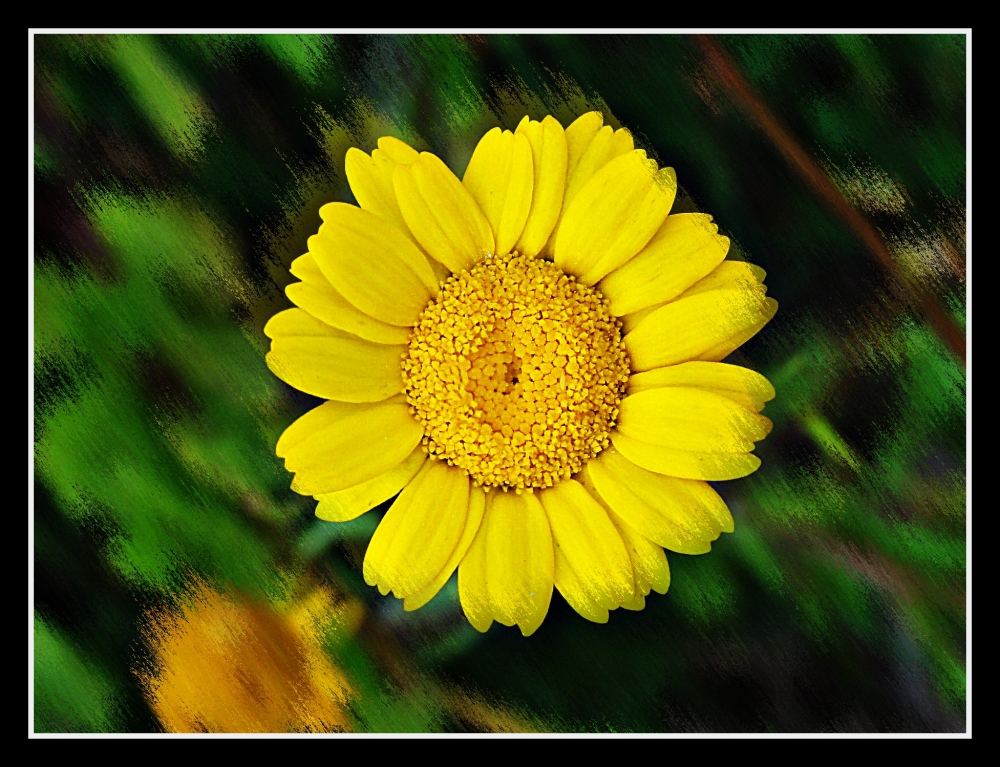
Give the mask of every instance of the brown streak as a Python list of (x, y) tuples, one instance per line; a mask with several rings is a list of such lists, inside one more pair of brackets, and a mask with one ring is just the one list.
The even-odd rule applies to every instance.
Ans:
[(694, 35), (695, 39), (704, 54), (709, 70), (718, 82), (773, 143), (792, 167), (853, 231), (882, 267), (896, 280), (908, 288), (916, 306), (930, 323), (941, 339), (964, 367), (966, 358), (966, 337), (941, 305), (937, 297), (924, 286), (907, 275), (893, 257), (877, 229), (851, 204), (795, 138), (778, 120), (755, 95), (730, 58), (710, 36)]

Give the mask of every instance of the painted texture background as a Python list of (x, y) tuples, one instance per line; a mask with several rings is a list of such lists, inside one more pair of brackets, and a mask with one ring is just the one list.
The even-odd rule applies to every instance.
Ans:
[[(244, 36), (42, 36), (35, 36), (34, 281), (34, 728), (38, 731), (284, 730), (417, 731), (960, 731), (965, 728), (966, 418), (964, 343), (966, 315), (966, 44), (964, 36)], [(673, 584), (639, 613), (615, 611), (607, 625), (588, 624), (555, 595), (548, 619), (531, 639), (497, 625), (481, 636), (462, 618), (453, 581), (429, 606), (413, 615), (362, 582), (359, 565), (382, 508), (341, 526), (314, 518), (314, 501), (296, 496), (272, 448), (284, 427), (318, 402), (282, 384), (265, 369), (263, 322), (290, 304), (281, 292), (325, 201), (352, 199), (343, 173), (344, 151), (390, 133), (440, 155), (460, 175), (484, 131), (552, 113), (565, 125), (591, 107), (635, 134), (636, 144), (676, 171), (682, 192), (674, 209), (711, 212), (739, 257), (763, 266), (779, 315), (729, 359), (767, 374), (778, 394), (767, 410), (776, 428), (757, 449), (764, 467), (746, 479), (715, 485), (733, 510), (737, 528), (701, 556), (670, 555)]]

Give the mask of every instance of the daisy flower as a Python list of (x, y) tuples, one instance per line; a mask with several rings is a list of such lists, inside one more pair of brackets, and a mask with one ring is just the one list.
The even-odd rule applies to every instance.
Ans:
[(144, 695), (166, 732), (339, 732), (350, 728), (347, 714), (349, 690), (343, 673), (331, 664), (323, 648), (323, 630), (331, 621), (350, 620), (350, 606), (336, 600), (336, 596), (322, 587), (282, 612), (243, 593), (234, 597), (198, 580), (174, 610), (159, 609), (151, 611), (143, 631), (156, 660), (149, 666), (135, 669)]
[(460, 604), (471, 625), (485, 632), (494, 620), (531, 635), (545, 619), (554, 586), (582, 617), (602, 623), (615, 608), (641, 609), (650, 590), (665, 594), (671, 580), (664, 550), (698, 555), (734, 523), (725, 503), (707, 482), (745, 477), (761, 464), (751, 451), (772, 426), (759, 412), (775, 392), (763, 375), (720, 361), (762, 328), (778, 308), (763, 286), (764, 271), (750, 264), (725, 260), (730, 242), (705, 213), (669, 214), (678, 186), (673, 168), (659, 169), (624, 129), (614, 131), (593, 111), (564, 128), (550, 116), (539, 122), (525, 117), (514, 132), (494, 128), (481, 139), (460, 181), (437, 156), (384, 136), (370, 155), (351, 148), (345, 170), (358, 204), (330, 203), (319, 209), (323, 224), (290, 270), (300, 281), (286, 288), (294, 307), (268, 321), (270, 370), (293, 387), (328, 401), (290, 424), (276, 445), (299, 493), (316, 497), (319, 518), (346, 522), (398, 494), (372, 537), (363, 566), (365, 582), (401, 599), (408, 611), (425, 605), (457, 570)]

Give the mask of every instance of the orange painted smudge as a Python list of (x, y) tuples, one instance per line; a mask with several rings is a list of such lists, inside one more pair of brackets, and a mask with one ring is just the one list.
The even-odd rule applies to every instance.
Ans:
[(155, 654), (156, 666), (152, 673), (140, 675), (146, 697), (165, 730), (172, 732), (325, 732), (348, 730), (348, 721), (344, 713), (348, 689), (341, 673), (332, 665), (322, 649), (314, 608), (330, 606), (330, 600), (310, 599), (304, 608), (281, 613), (264, 604), (241, 595), (234, 597), (199, 583), (192, 591), (190, 601), (178, 612), (152, 614), (147, 632)]

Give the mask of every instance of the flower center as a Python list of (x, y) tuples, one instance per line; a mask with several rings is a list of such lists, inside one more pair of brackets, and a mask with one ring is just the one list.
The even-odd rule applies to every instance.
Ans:
[(424, 429), (424, 447), (430, 455), (466, 470), (476, 485), (528, 488), (548, 487), (571, 476), (608, 445), (630, 370), (618, 322), (598, 292), (567, 275), (549, 261), (513, 254), (506, 257), (490, 257), (467, 272), (453, 274), (421, 314), (401, 366), (408, 401)]

